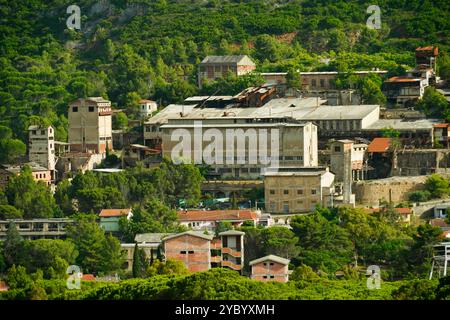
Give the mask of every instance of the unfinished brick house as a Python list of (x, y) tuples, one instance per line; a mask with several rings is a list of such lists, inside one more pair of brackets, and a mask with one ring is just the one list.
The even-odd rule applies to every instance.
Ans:
[(205, 271), (211, 269), (211, 242), (213, 239), (213, 235), (207, 235), (201, 232), (189, 231), (169, 236), (163, 239), (163, 244), (165, 256), (165, 259), (174, 259), (182, 261), (190, 272)]
[(289, 279), (288, 267), (290, 260), (282, 258), (278, 256), (273, 255), (269, 255), (264, 257), (250, 261), (249, 265), (251, 266), (251, 279), (263, 281), (270, 281), (287, 282)]

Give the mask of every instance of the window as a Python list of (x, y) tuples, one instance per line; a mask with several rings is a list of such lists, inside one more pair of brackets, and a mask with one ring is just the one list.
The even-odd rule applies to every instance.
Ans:
[(298, 205), (302, 205), (303, 204), (303, 200), (298, 200), (297, 203)]
[(36, 135), (36, 130), (32, 130), (32, 134), (35, 135)]
[(267, 279), (267, 276), (263, 276), (264, 279)]
[(93, 106), (89, 106), (89, 112), (94, 112), (94, 107)]
[(275, 190), (271, 189), (270, 192), (271, 195), (275, 195)]
[(335, 152), (341, 152), (341, 147), (339, 146), (335, 146), (334, 149)]
[(45, 130), (41, 130), (41, 135), (45, 135)]
[(320, 79), (320, 87), (323, 87), (321, 88), (325, 87), (325, 80), (324, 79)]
[(303, 195), (303, 189), (298, 189), (297, 192), (298, 195)]
[(289, 195), (289, 190), (283, 190), (283, 194), (285, 195)]
[(284, 213), (289, 213), (289, 204), (288, 202), (284, 202), (283, 205), (283, 209)]
[(194, 254), (194, 251), (188, 251), (189, 254)]
[(184, 251), (180, 251), (180, 254), (186, 254), (188, 252)]
[(270, 265), (271, 266), (273, 266), (275, 264), (271, 262)]
[(315, 79), (312, 79), (311, 81), (311, 85), (312, 87), (316, 87), (317, 83)]
[(311, 189), (311, 194), (314, 195), (318, 192), (317, 191), (316, 189)]
[(270, 279), (274, 279), (274, 275), (270, 275)]
[(72, 107), (72, 112), (78, 112), (78, 107)]

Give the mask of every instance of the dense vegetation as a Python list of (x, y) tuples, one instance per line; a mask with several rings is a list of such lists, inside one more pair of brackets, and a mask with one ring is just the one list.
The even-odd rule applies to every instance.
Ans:
[[(440, 47), (442, 54), (439, 60), (439, 69), (442, 77), (449, 78), (450, 72), (449, 44), (450, 24), (450, 4), (446, 0), (409, 1), (387, 0), (380, 2), (382, 25), (381, 30), (370, 30), (365, 25), (370, 15), (366, 11), (371, 2), (335, 0), (308, 1), (300, 0), (282, 1), (268, 0), (262, 1), (136, 0), (78, 1), (81, 11), (81, 30), (69, 30), (66, 25), (68, 1), (59, 0), (22, 0), (14, 1), (0, 0), (0, 113), (0, 124), (12, 129), (12, 138), (26, 142), (26, 129), (30, 123), (51, 123), (56, 129), (56, 140), (67, 140), (67, 103), (76, 98), (86, 96), (102, 96), (113, 101), (116, 107), (124, 108), (131, 117), (138, 98), (153, 98), (163, 105), (181, 100), (187, 96), (198, 93), (196, 85), (196, 66), (207, 54), (248, 54), (257, 62), (258, 71), (319, 70), (349, 70), (379, 68), (386, 69), (392, 74), (399, 74), (414, 64), (413, 51), (417, 45), (435, 44)], [(258, 77), (240, 81), (230, 79), (221, 84), (206, 86), (203, 93), (221, 90), (222, 94), (235, 92), (250, 84), (259, 82)], [(6, 162), (23, 152), (23, 146), (11, 139), (10, 145), (0, 142), (0, 148), (12, 151)], [(378, 80), (372, 79), (361, 88), (363, 93), (374, 89)], [(375, 102), (382, 102), (384, 98), (375, 94)], [(120, 115), (119, 126), (126, 120)], [(322, 59), (330, 59), (328, 64)]]

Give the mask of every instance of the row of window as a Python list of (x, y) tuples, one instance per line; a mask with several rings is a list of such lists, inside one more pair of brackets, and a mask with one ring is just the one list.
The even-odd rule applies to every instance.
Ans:
[[(39, 130), (41, 135), (45, 135), (46, 134), (46, 130)], [(32, 130), (32, 134), (35, 135), (37, 134), (37, 130)], [(52, 133), (52, 128), (50, 128), (49, 131), (49, 133)]]
[(194, 254), (194, 251), (180, 251), (180, 254)]
[(354, 130), (359, 130), (359, 125), (360, 121), (358, 120), (320, 120), (322, 121), (317, 121), (318, 124), (321, 129), (332, 130), (349, 130), (347, 131)]
[[(270, 189), (269, 191), (270, 195), (274, 195), (277, 194), (277, 190), (275, 189)], [(289, 189), (284, 189), (283, 192), (284, 195), (289, 195), (291, 192), (291, 190)], [(304, 189), (297, 189), (297, 195), (303, 195), (304, 193)], [(317, 193), (317, 189), (310, 189), (310, 193), (313, 195), (316, 195)], [(292, 191), (294, 191), (293, 189)]]
[[(93, 112), (95, 111), (95, 107), (93, 106), (89, 106), (88, 109), (89, 112)], [(72, 107), (72, 112), (76, 113), (77, 111), (78, 113), (78, 108), (79, 107), (76, 106)]]

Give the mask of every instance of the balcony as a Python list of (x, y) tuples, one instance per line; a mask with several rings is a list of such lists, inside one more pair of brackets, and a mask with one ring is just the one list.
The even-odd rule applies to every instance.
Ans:
[(211, 263), (220, 263), (222, 261), (222, 257), (220, 256), (212, 256), (211, 259)]
[(235, 264), (229, 261), (222, 261), (222, 267), (226, 267), (230, 268), (234, 270), (241, 270), (243, 266)]
[(231, 248), (226, 247), (221, 249), (222, 253), (225, 253), (230, 255), (234, 257), (241, 257), (241, 252), (233, 249)]

